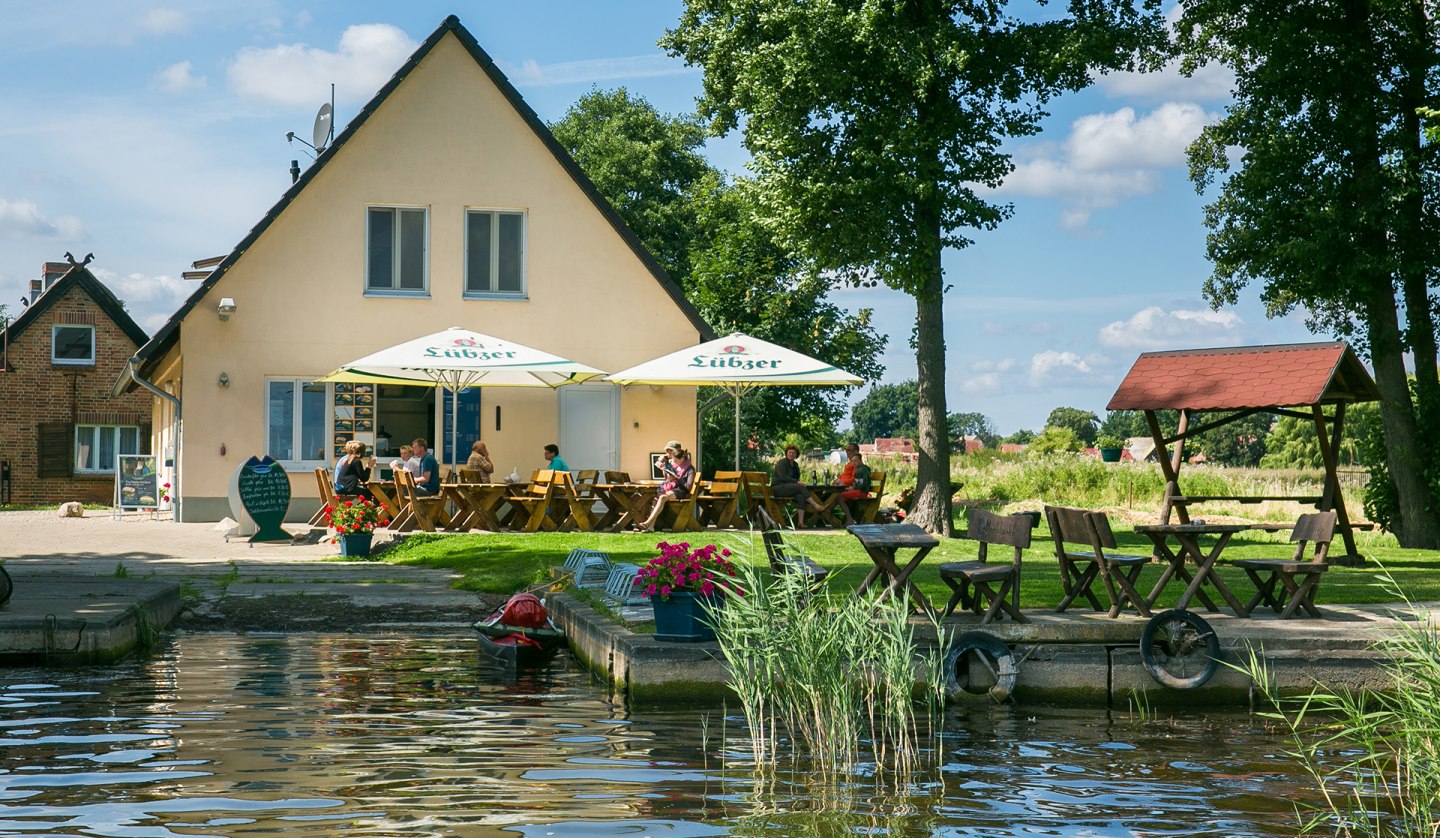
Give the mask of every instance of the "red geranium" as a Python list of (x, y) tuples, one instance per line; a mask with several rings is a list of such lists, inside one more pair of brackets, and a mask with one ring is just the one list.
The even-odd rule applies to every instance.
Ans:
[(367, 533), (388, 525), (389, 521), (382, 506), (363, 497), (353, 500), (347, 500), (342, 503), (333, 502), (326, 507), (326, 524), (341, 534), (350, 533)]

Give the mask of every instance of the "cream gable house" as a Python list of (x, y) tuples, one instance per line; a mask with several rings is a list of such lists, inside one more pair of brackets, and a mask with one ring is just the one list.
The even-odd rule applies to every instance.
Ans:
[[(155, 448), (173, 462), (182, 521), (215, 521), (228, 514), (227, 488), (232, 472), (251, 455), (271, 454), (292, 475), (291, 519), (304, 520), (319, 504), (313, 469), (333, 465), (336, 446), (351, 438), (390, 446), (423, 435), (448, 463), (447, 404), (430, 389), (380, 386), (365, 390), (313, 381), (341, 364), (394, 344), (456, 325), (531, 346), (612, 372), (712, 337), (708, 327), (472, 37), (453, 15), (442, 24), (136, 356), (117, 390), (143, 386), (155, 393)], [(461, 395), (460, 460), (475, 437), (486, 440), (500, 476), (541, 467), (543, 444), (557, 441), (571, 469), (620, 469), (648, 475), (650, 454), (672, 437), (692, 441), (696, 429), (695, 390), (591, 383), (550, 390), (484, 388)]]

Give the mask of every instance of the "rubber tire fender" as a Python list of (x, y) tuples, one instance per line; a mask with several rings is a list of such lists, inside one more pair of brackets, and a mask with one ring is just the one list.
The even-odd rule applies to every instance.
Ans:
[[(1199, 615), (1187, 610), (1172, 609), (1153, 616), (1147, 623), (1142, 632), (1139, 649), (1142, 665), (1155, 681), (1168, 688), (1179, 690), (1194, 689), (1208, 682), (1219, 668), (1220, 648), (1218, 638), (1209, 623)], [(1205, 653), (1210, 661), (1199, 673), (1186, 678), (1180, 678), (1163, 669), (1156, 660), (1151, 647), (1160, 626), (1177, 619), (1189, 625), (1206, 641)]]
[(1, 563), (0, 565), (0, 606), (5, 605), (9, 600), (13, 592), (13, 583), (10, 576)]
[[(944, 659), (945, 690), (948, 697), (953, 700), (989, 700), (998, 703), (1005, 701), (1014, 690), (1018, 676), (1018, 666), (1013, 653), (1002, 641), (993, 635), (982, 631), (971, 631), (960, 635), (953, 640)], [(971, 652), (982, 654), (993, 660), (998, 682), (988, 690), (981, 693), (968, 692), (958, 681), (956, 668), (962, 657)]]

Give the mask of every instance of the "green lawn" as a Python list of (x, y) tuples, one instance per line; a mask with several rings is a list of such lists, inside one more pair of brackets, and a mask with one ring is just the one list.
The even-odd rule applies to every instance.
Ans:
[[(461, 573), (457, 588), (504, 595), (548, 578), (548, 567), (560, 565), (573, 547), (604, 550), (613, 561), (643, 564), (656, 554), (655, 545), (663, 539), (682, 540), (678, 535), (557, 533), (530, 535), (503, 534), (413, 535), (379, 557), (388, 562), (451, 569)], [(1357, 532), (1360, 551), (1370, 560), (1363, 568), (1332, 568), (1319, 589), (1319, 603), (1373, 603), (1393, 601), (1377, 577), (1383, 565), (1412, 601), (1440, 600), (1440, 552), (1398, 548), (1392, 536)], [(856, 541), (846, 533), (786, 533), (787, 542), (833, 571), (829, 583), (846, 590), (855, 588), (872, 566)], [(1048, 532), (1043, 525), (1035, 531), (1035, 546), (1025, 552), (1020, 601), (1023, 607), (1053, 607), (1061, 597), (1059, 574)], [(1292, 548), (1285, 542), (1289, 534), (1256, 532), (1237, 535), (1223, 553), (1221, 574), (1244, 602), (1253, 591), (1243, 572), (1224, 565), (1239, 558), (1289, 558)], [(922, 590), (939, 604), (947, 599), (947, 590), (934, 571), (925, 569), (941, 562), (974, 559), (976, 543), (963, 539), (949, 539), (931, 553), (915, 577)], [(763, 566), (765, 558), (758, 534), (709, 531), (683, 538), (696, 546), (710, 542), (730, 549), (744, 560)], [(1149, 540), (1117, 525), (1116, 534), (1121, 552), (1150, 553)], [(1160, 573), (1159, 565), (1147, 568), (1138, 587), (1146, 593)], [(1172, 604), (1183, 588), (1172, 582), (1159, 605)]]

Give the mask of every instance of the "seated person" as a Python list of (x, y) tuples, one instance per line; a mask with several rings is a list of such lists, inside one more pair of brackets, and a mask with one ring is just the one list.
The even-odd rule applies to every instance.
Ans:
[(371, 469), (365, 462), (366, 447), (364, 443), (352, 440), (345, 445), (345, 455), (338, 460), (336, 465), (334, 486), (337, 496), (362, 497), (373, 502), (374, 498), (366, 485), (370, 477)]
[(397, 472), (403, 470), (410, 471), (414, 476), (417, 472), (418, 466), (418, 461), (413, 458), (412, 447), (408, 444), (403, 444), (398, 448), (399, 458), (391, 461), (390, 466), (392, 472)]
[(845, 491), (841, 492), (839, 505), (845, 515), (846, 526), (857, 523), (850, 509), (850, 501), (869, 498), (871, 487), (871, 470), (864, 462), (857, 443), (846, 444), (845, 450), (848, 460), (835, 484), (846, 487)]
[(490, 482), (494, 469), (493, 463), (490, 458), (487, 447), (483, 441), (477, 440), (472, 446), (472, 452), (467, 459), (465, 468), (479, 472), (479, 482), (484, 483)]
[(412, 443), (413, 460), (418, 461), (416, 477), (416, 486), (418, 494), (434, 496), (440, 494), (440, 484), (439, 465), (435, 457), (428, 450), (428, 444), (424, 438), (417, 438)]
[(667, 443), (664, 456), (657, 458), (656, 467), (667, 477), (656, 498), (655, 503), (647, 519), (633, 527), (634, 531), (651, 532), (655, 531), (655, 524), (669, 499), (684, 500), (690, 499), (694, 486), (695, 470), (689, 454), (681, 446), (679, 441), (673, 440)]
[(568, 465), (560, 455), (559, 450), (557, 445), (552, 443), (544, 445), (544, 458), (547, 462), (546, 468), (556, 471), (569, 471)]
[(776, 463), (771, 486), (771, 495), (777, 498), (793, 499), (797, 507), (797, 527), (806, 528), (805, 514), (807, 510), (818, 512), (821, 508), (806, 485), (802, 482), (800, 468), (798, 464), (799, 450), (796, 446), (790, 445), (785, 448), (785, 456)]

